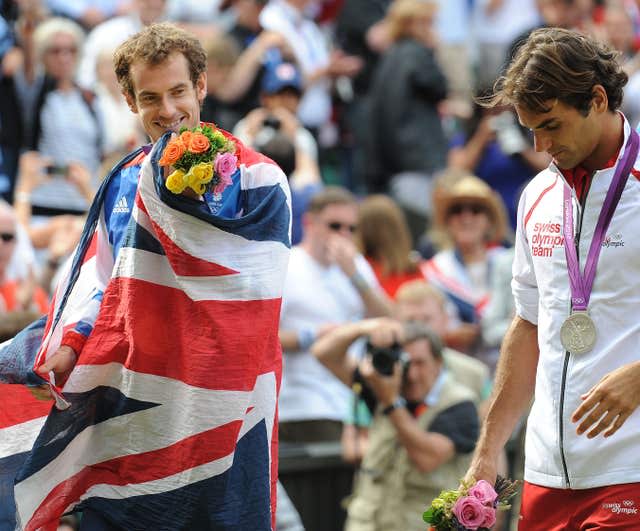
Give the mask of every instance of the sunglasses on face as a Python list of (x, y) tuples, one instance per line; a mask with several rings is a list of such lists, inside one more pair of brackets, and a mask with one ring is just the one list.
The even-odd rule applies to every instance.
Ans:
[(357, 229), (356, 225), (344, 224), (340, 222), (329, 222), (328, 221), (327, 226), (331, 231), (335, 232), (339, 232), (343, 229), (348, 229), (350, 233), (354, 233)]
[(474, 215), (478, 215), (486, 212), (486, 208), (482, 205), (477, 203), (460, 203), (452, 206), (448, 211), (448, 216), (455, 215), (460, 215), (465, 212), (469, 212)]
[(9, 243), (13, 241), (15, 238), (15, 234), (11, 233), (0, 233), (0, 240), (5, 243)]

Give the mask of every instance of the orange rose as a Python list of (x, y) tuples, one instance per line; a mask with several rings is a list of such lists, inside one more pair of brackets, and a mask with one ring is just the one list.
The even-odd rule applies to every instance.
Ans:
[(190, 151), (197, 154), (206, 152), (209, 148), (210, 144), (209, 140), (204, 134), (196, 132), (192, 136), (190, 140), (189, 147)]
[(193, 132), (189, 130), (186, 130), (181, 133), (179, 138), (183, 143), (185, 146), (189, 146), (193, 135)]
[(186, 150), (185, 146), (180, 139), (175, 139), (168, 143), (164, 150), (161, 158), (159, 162), (159, 166), (169, 166), (175, 164), (182, 156)]

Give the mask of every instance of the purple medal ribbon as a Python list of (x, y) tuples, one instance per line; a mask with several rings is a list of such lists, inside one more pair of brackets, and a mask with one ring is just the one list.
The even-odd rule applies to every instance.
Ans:
[(631, 130), (623, 155), (615, 170), (613, 178), (601, 209), (586, 260), (584, 275), (581, 274), (574, 237), (573, 220), (573, 209), (571, 191), (569, 186), (565, 184), (564, 191), (563, 215), (564, 229), (564, 245), (570, 283), (572, 308), (573, 311), (586, 311), (595, 277), (596, 268), (604, 237), (614, 213), (638, 153), (639, 140), (638, 135), (635, 131)]

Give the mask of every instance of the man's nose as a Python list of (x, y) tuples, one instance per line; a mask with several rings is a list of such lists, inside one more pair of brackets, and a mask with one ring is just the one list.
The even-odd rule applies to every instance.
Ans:
[(171, 117), (175, 115), (176, 108), (172, 99), (170, 96), (164, 96), (161, 101), (160, 111), (160, 115), (164, 117)]

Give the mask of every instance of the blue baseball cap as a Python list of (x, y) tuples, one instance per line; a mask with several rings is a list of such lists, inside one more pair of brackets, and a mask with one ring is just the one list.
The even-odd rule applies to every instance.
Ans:
[(266, 65), (262, 80), (261, 91), (267, 94), (275, 94), (287, 88), (292, 89), (302, 95), (302, 79), (299, 69), (293, 64), (289, 62), (279, 62), (281, 63)]

